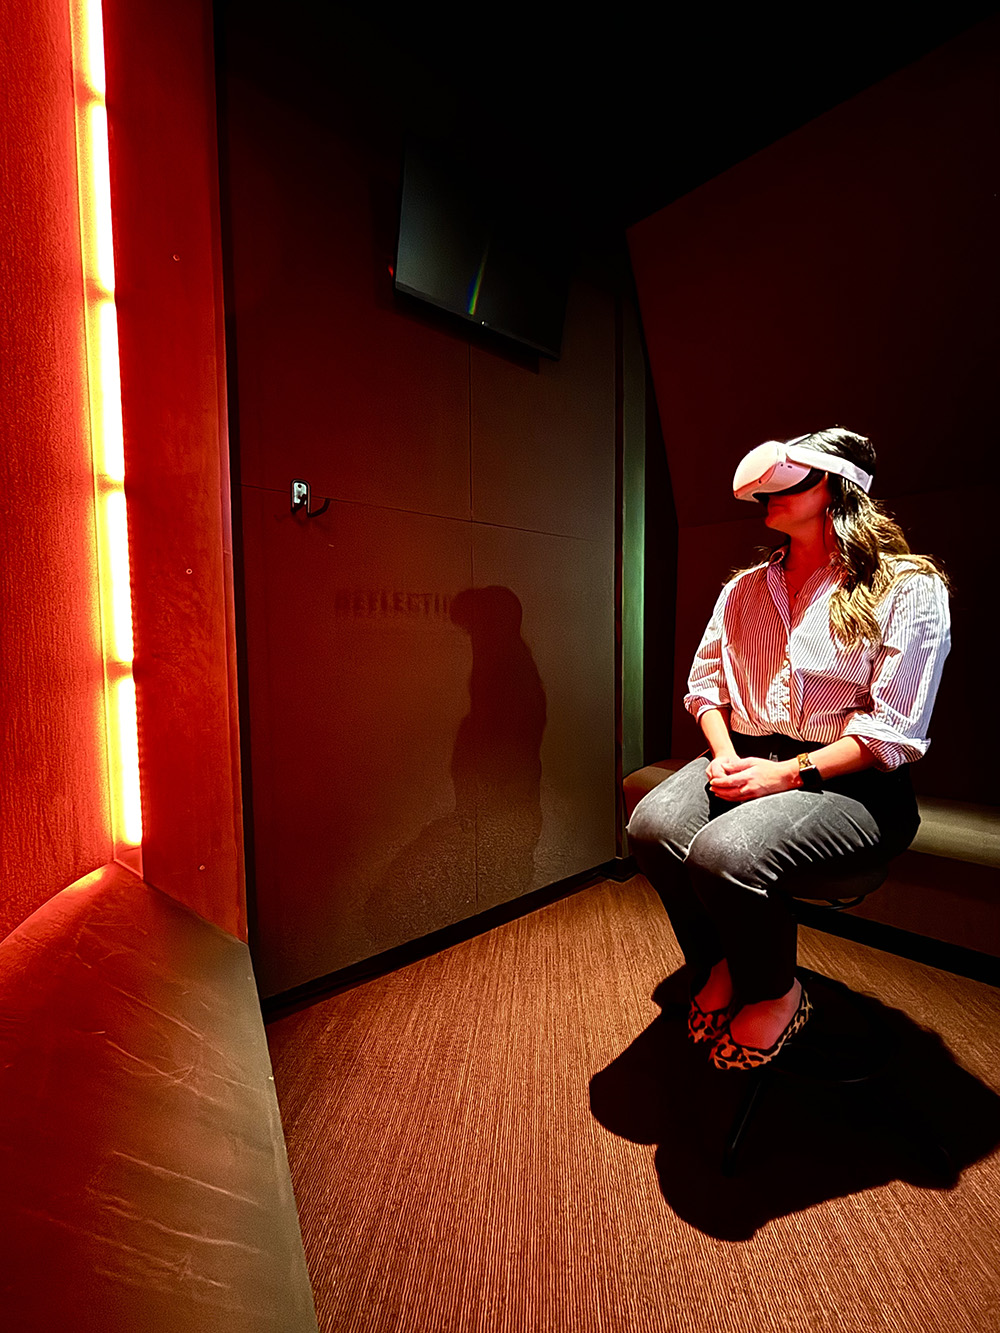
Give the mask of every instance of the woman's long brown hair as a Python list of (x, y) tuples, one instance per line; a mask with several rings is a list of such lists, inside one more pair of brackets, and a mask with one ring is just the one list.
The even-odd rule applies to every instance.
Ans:
[[(919, 573), (939, 577), (949, 586), (945, 571), (933, 556), (913, 554), (899, 525), (878, 501), (872, 499), (858, 484), (829, 472), (828, 483), (832, 501), (828, 511), (836, 544), (835, 562), (843, 575), (841, 584), (830, 600), (831, 627), (844, 645), (850, 647), (864, 641), (878, 644), (881, 634), (875, 609), (895, 583)], [(802, 447), (846, 458), (869, 473), (874, 473), (875, 453), (870, 440), (837, 426), (796, 441)]]

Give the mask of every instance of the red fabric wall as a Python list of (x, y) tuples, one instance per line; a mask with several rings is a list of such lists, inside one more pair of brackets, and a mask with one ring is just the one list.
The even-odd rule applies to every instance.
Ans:
[[(147, 879), (219, 926), (245, 938), (225, 402), (211, 14), (208, 0), (184, 0), (172, 6), (107, 0), (105, 11), (113, 195), (129, 509)], [(6, 518), (0, 529), (0, 590), (4, 599), (0, 691), (3, 703), (0, 934), (5, 934), (56, 892), (112, 858), (95, 555), (94, 494), (89, 443), (69, 11), (67, 0), (40, 0), (29, 7), (0, 0), (0, 293), (0, 476)]]
[(32, 5), (0, 0), (0, 281), (0, 493), (4, 509), (0, 532), (0, 598), (2, 602), (0, 693), (3, 721), (3, 760), (0, 766), (0, 936), (5, 935), (47, 898), (111, 857), (95, 552), (94, 497), (87, 418), (81, 261), (68, 4), (63, 0), (37, 0)]
[(119, 327), (144, 821), (143, 868), (145, 879), (242, 939), (246, 932), (240, 799), (222, 288), (211, 5), (208, 0), (181, 0), (166, 7), (151, 0), (104, 0)]
[(680, 525), (674, 753), (697, 754), (701, 735), (679, 710), (690, 661), (719, 586), (769, 536), (749, 506), (733, 500), (729, 484), (737, 460), (759, 441), (840, 424), (871, 436), (880, 456), (874, 493), (886, 500), (910, 536), (912, 547), (942, 556), (956, 583), (954, 647), (939, 699), (930, 754), (914, 770), (924, 793), (982, 802), (1000, 799), (996, 775), (975, 761), (985, 736), (966, 724), (964, 682), (981, 676), (979, 597), (992, 598), (980, 552), (995, 516), (996, 229), (999, 23), (992, 19), (796, 132), (631, 229), (630, 243)]

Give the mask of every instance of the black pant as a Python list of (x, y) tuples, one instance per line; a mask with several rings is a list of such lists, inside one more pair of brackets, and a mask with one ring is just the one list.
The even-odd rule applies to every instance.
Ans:
[[(661, 896), (685, 958), (699, 977), (723, 957), (727, 958), (738, 1002), (749, 1003), (785, 995), (794, 983), (797, 926), (789, 907), (789, 897), (824, 897), (824, 884), (887, 859), (908, 847), (920, 822), (907, 767), (888, 772), (871, 769), (829, 780), (821, 793), (796, 789), (734, 804), (711, 794), (705, 776), (709, 760), (703, 757), (691, 762), (653, 790), (637, 806), (628, 827), (630, 845), (640, 867)], [(818, 746), (783, 736), (750, 737), (734, 734), (733, 743), (741, 754), (781, 760)]]

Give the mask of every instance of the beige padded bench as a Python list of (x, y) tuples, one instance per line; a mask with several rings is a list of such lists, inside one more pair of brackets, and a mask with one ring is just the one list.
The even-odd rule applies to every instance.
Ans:
[(0, 943), (0, 1234), (3, 1238), (3, 1327), (25, 1333), (316, 1333), (316, 1324), (269, 1056), (248, 948), (114, 862), (55, 894)]
[[(922, 824), (909, 850), (893, 859), (886, 883), (852, 911), (854, 915), (951, 944), (1000, 957), (1000, 808), (942, 799), (921, 797), (918, 801)], [(640, 799), (687, 761), (664, 760), (647, 766), (627, 776), (622, 784), (629, 817)]]

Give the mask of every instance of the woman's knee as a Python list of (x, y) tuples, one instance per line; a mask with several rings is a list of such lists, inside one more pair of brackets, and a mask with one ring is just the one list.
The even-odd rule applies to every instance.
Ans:
[(682, 856), (695, 833), (708, 818), (708, 803), (705, 791), (704, 764), (693, 774), (689, 765), (675, 773), (644, 796), (635, 808), (627, 827), (630, 843), (634, 845), (657, 845), (669, 848), (676, 855)]
[(769, 886), (775, 883), (776, 877), (772, 863), (771, 849), (761, 843), (751, 826), (723, 818), (708, 824), (696, 834), (688, 850), (687, 864), (695, 870), (758, 892), (766, 893)]
[(626, 831), (631, 843), (662, 843), (663, 834), (669, 823), (669, 818), (665, 818), (665, 812), (662, 801), (654, 802), (650, 799), (655, 795), (655, 791), (646, 794), (635, 808), (627, 825)]

